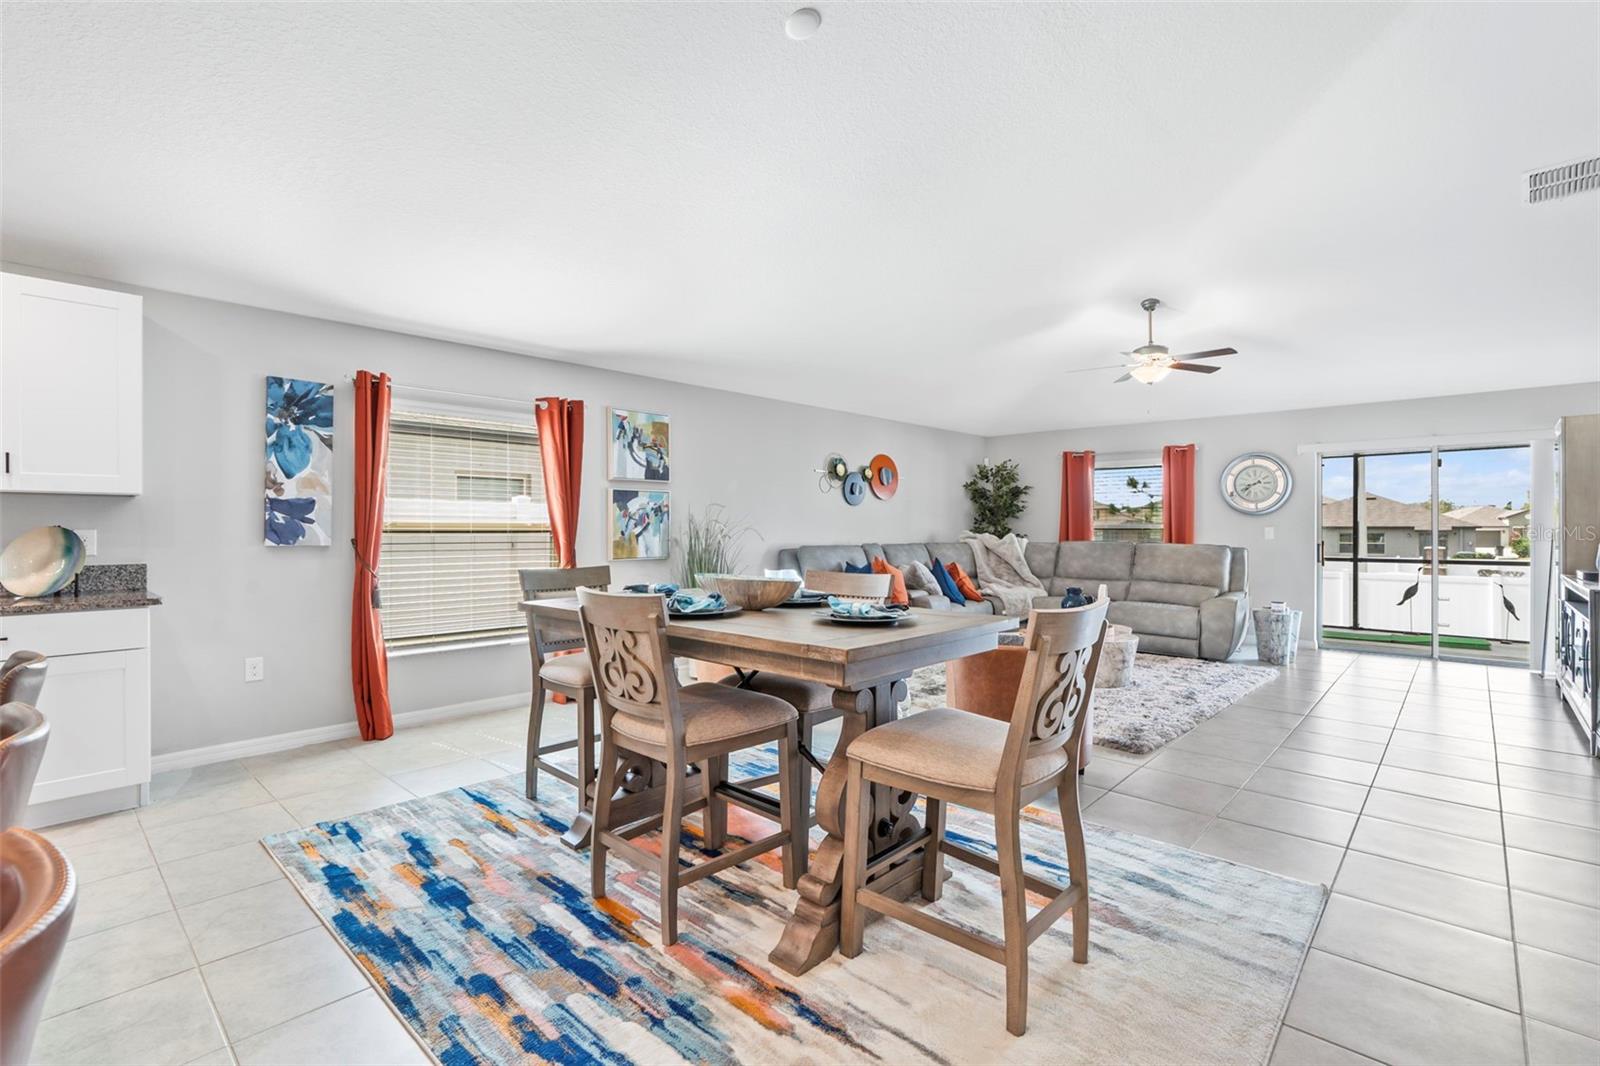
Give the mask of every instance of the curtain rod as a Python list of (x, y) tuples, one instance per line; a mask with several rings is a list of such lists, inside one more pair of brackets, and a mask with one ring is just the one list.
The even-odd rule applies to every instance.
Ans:
[[(549, 405), (543, 400), (530, 401), (526, 398), (514, 398), (411, 384), (391, 380), (391, 387), (458, 397), (485, 400), (511, 404), (532, 403), (541, 410)], [(346, 375), (344, 379), (346, 383), (354, 383), (355, 375)]]

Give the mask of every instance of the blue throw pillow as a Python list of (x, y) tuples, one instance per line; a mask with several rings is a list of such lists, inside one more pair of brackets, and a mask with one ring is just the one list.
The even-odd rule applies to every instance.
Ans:
[(960, 592), (942, 560), (935, 558), (931, 567), (936, 581), (944, 595), (956, 606), (964, 605), (968, 602), (965, 596)]
[(847, 563), (844, 566), (844, 572), (858, 574), (869, 574), (873, 573), (873, 569), (870, 563), (858, 566)]

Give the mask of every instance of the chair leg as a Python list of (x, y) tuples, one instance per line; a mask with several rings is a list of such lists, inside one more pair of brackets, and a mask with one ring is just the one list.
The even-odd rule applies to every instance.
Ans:
[(577, 810), (592, 810), (589, 790), (593, 786), (595, 774), (594, 747), (592, 740), (594, 724), (594, 692), (592, 688), (585, 687), (581, 690), (577, 705), (577, 775), (578, 783)]
[(843, 856), (844, 873), (841, 898), (840, 935), (840, 953), (850, 959), (859, 955), (863, 945), (864, 909), (858, 904), (857, 893), (865, 883), (867, 860), (867, 830), (869, 815), (869, 797), (861, 763), (851, 758), (848, 763), (844, 816), (845, 824), (845, 838)]
[(537, 676), (534, 677), (527, 732), (527, 749), (525, 773), (525, 797), (532, 800), (537, 798), (537, 783), (540, 740), (545, 704), (545, 691)]
[(1077, 784), (1074, 775), (1068, 774), (1057, 787), (1058, 804), (1061, 814), (1069, 867), (1069, 885), (1082, 887), (1083, 896), (1073, 907), (1073, 957), (1075, 962), (1086, 963), (1088, 958), (1090, 909), (1086, 859), (1086, 851)]
[(614, 782), (617, 763), (617, 753), (614, 745), (609, 738), (603, 738), (595, 787), (595, 797), (590, 840), (591, 844), (591, 896), (596, 899), (602, 898), (606, 895), (605, 872), (608, 849), (605, 842), (605, 834), (611, 830), (610, 817), (611, 798), (615, 790)]
[(799, 753), (797, 728), (791, 724), (787, 737), (779, 742), (779, 783), (781, 828), (787, 838), (781, 852), (784, 887), (791, 889), (796, 887), (807, 866), (809, 837), (806, 822), (808, 806), (807, 798), (800, 790), (800, 770), (803, 760)]
[(702, 812), (703, 844), (707, 850), (719, 850), (725, 846), (727, 833), (727, 799), (715, 792), (716, 787), (727, 781), (727, 755), (711, 757), (700, 764), (702, 780), (706, 805)]
[(931, 835), (925, 847), (923, 856), (921, 892), (924, 899), (931, 902), (941, 899), (944, 876), (944, 863), (940, 847), (944, 836), (945, 802), (929, 795), (925, 800), (927, 827)]
[(1026, 1032), (1028, 977), (1026, 927), (1026, 901), (1020, 838), (1020, 811), (1007, 809), (1003, 804), (995, 813), (997, 856), (1002, 889), (1002, 907), (1004, 922), (1007, 1028), (1012, 1035), (1021, 1036)]
[(664, 803), (660, 855), (660, 920), (662, 947), (669, 946), (677, 942), (677, 903), (679, 856), (683, 814), (683, 793), (686, 780), (683, 764), (669, 762), (667, 766), (666, 794)]

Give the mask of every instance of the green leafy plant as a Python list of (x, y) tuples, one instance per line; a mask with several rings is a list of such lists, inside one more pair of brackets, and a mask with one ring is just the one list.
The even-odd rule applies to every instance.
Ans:
[(963, 486), (973, 509), (972, 531), (979, 533), (987, 533), (1001, 538), (1014, 531), (1011, 523), (1024, 513), (1031, 486), (1020, 483), (1016, 460), (1006, 460), (999, 463), (981, 462)]
[(740, 563), (740, 548), (745, 538), (753, 534), (760, 539), (760, 534), (743, 522), (729, 519), (723, 506), (719, 504), (710, 504), (697, 516), (690, 511), (681, 518), (681, 534), (673, 539), (679, 555), (679, 583), (687, 587), (697, 586), (700, 573), (736, 573)]

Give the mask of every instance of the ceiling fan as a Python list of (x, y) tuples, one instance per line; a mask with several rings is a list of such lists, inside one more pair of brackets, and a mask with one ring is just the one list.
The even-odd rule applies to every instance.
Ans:
[(1087, 368), (1081, 370), (1125, 369), (1125, 373), (1112, 383), (1135, 380), (1148, 385), (1153, 385), (1165, 379), (1171, 371), (1176, 370), (1208, 374), (1216, 372), (1221, 367), (1202, 364), (1193, 361), (1237, 354), (1234, 348), (1221, 348), (1175, 356), (1170, 354), (1167, 346), (1155, 344), (1153, 340), (1153, 312), (1161, 304), (1157, 298), (1145, 298), (1140, 305), (1147, 313), (1147, 344), (1121, 355), (1134, 357), (1135, 362)]

